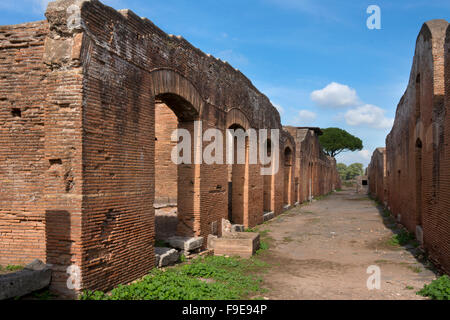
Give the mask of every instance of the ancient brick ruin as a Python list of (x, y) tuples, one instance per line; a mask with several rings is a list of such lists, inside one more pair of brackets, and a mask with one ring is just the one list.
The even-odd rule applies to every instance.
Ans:
[(389, 209), (408, 230), (415, 233), (432, 260), (442, 267), (445, 272), (450, 273), (450, 148), (449, 142), (450, 138), (450, 65), (450, 30), (448, 22), (444, 20), (433, 20), (424, 24), (417, 39), (415, 54), (408, 87), (398, 106), (394, 126), (386, 140), (386, 148), (384, 152), (379, 149), (375, 151), (369, 170), (370, 182), (370, 193), (387, 204)]
[[(36, 258), (53, 265), (53, 288), (66, 291), (67, 267), (73, 265), (80, 267), (81, 289), (109, 289), (118, 284), (132, 281), (148, 273), (155, 265), (154, 241), (157, 236), (170, 234), (203, 237), (213, 234), (220, 236), (222, 218), (249, 227), (262, 223), (266, 214), (278, 215), (289, 207), (338, 188), (340, 183), (334, 160), (325, 156), (318, 143), (319, 128), (282, 128), (279, 114), (267, 97), (260, 93), (244, 75), (225, 62), (203, 53), (182, 38), (166, 34), (149, 21), (128, 10), (117, 11), (94, 0), (62, 0), (49, 3), (45, 21), (0, 27), (0, 264), (24, 263)], [(204, 133), (208, 128), (280, 129), (280, 170), (273, 176), (260, 175), (260, 165), (248, 164), (175, 164), (169, 159), (173, 143), (169, 134), (176, 128), (189, 130), (193, 136)], [(198, 133), (193, 125), (196, 120), (202, 120), (202, 131)], [(196, 154), (198, 147), (194, 145), (191, 153)]]

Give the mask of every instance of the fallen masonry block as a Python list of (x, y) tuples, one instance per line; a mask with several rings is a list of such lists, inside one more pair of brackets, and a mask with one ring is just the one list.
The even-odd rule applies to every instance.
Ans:
[(49, 286), (52, 272), (49, 266), (38, 260), (35, 260), (26, 266), (23, 270), (13, 273), (2, 275), (0, 275), (0, 300), (8, 299), (16, 297), (20, 297)]
[(265, 222), (274, 218), (275, 214), (274, 216), (274, 212), (267, 212), (269, 213), (265, 213), (263, 217), (264, 222)]
[(179, 254), (177, 250), (169, 248), (156, 247), (155, 250), (156, 262), (158, 267), (164, 267), (173, 264), (177, 262), (179, 258)]
[(226, 234), (224, 237), (215, 239), (211, 244), (214, 248), (214, 254), (218, 256), (239, 256), (243, 258), (249, 258), (259, 249), (260, 245), (260, 237), (259, 233), (243, 232), (234, 233)]
[(218, 238), (217, 236), (213, 235), (209, 234), (211, 235), (208, 235), (207, 242), (207, 248), (210, 250), (214, 250), (214, 246), (215, 242)]
[(171, 247), (183, 250), (186, 252), (193, 251), (193, 250), (201, 248), (203, 244), (203, 238), (201, 237), (185, 237), (175, 236), (168, 239), (168, 243), (169, 243)]

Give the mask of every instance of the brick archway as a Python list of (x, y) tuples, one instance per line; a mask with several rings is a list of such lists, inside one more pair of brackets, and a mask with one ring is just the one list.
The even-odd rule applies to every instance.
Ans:
[(234, 125), (237, 125), (241, 127), (245, 130), (247, 130), (250, 128), (254, 128), (251, 123), (247, 116), (240, 110), (236, 108), (232, 108), (227, 112), (226, 121), (226, 128), (229, 128)]
[(191, 82), (176, 71), (168, 68), (154, 69), (150, 74), (150, 78), (152, 90), (152, 95), (156, 97), (166, 97), (167, 101), (173, 99), (174, 103), (177, 97), (181, 97), (184, 101), (179, 101), (180, 105), (186, 110), (174, 110), (178, 117), (189, 117), (193, 114), (201, 115), (204, 107), (204, 101), (198, 90), (196, 88)]
[[(199, 206), (199, 192), (197, 187), (200, 183), (197, 172), (200, 166), (193, 164), (196, 147), (194, 143), (195, 131), (195, 121), (200, 119), (200, 114), (203, 108), (203, 99), (190, 81), (175, 71), (168, 69), (159, 69), (151, 72), (152, 93), (155, 98), (155, 197), (154, 201), (155, 215), (155, 235), (158, 240), (165, 240), (175, 235), (194, 236), (199, 228), (200, 222), (198, 218)], [(172, 150), (179, 144), (171, 139), (172, 134), (177, 129), (187, 130), (190, 134), (191, 140), (191, 163), (175, 164), (171, 157)]]

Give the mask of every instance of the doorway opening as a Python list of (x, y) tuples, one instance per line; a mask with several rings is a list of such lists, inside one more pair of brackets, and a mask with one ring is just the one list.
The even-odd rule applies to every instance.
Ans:
[[(178, 142), (171, 140), (172, 134), (178, 129), (185, 129), (189, 132), (191, 137), (194, 137), (194, 121), (198, 117), (197, 112), (192, 105), (181, 97), (173, 94), (163, 94), (157, 96), (155, 100), (155, 192), (154, 200), (155, 218), (155, 236), (156, 240), (164, 241), (171, 237), (176, 235), (185, 236), (194, 236), (194, 201), (195, 191), (194, 187), (195, 171), (195, 166), (191, 164), (177, 164), (172, 161), (172, 150), (176, 149)], [(191, 148), (191, 155), (193, 155), (193, 142)]]
[[(234, 155), (233, 164), (228, 164), (228, 220), (233, 224), (244, 224), (245, 208), (247, 199), (246, 198), (247, 173), (248, 167), (247, 168), (248, 160), (248, 140), (247, 136), (240, 138), (238, 133), (233, 136), (233, 157)], [(233, 124), (227, 129), (235, 130), (236, 133), (242, 130), (241, 134), (245, 134), (245, 129), (241, 126), (237, 124)]]
[(289, 207), (292, 203), (292, 194), (291, 190), (292, 182), (292, 163), (293, 159), (292, 154), (292, 150), (288, 147), (286, 147), (284, 153), (284, 188), (283, 203), (284, 207)]

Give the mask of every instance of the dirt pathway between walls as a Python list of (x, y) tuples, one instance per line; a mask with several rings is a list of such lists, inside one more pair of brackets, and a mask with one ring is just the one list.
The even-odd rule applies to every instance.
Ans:
[[(299, 299), (303, 300), (322, 299), (424, 299), (415, 292), (436, 278), (432, 270), (415, 258), (418, 250), (411, 245), (403, 246), (392, 246), (389, 241), (394, 234), (395, 222), (392, 218), (383, 217), (381, 210), (377, 208), (376, 204), (366, 196), (357, 194), (352, 190), (343, 190), (307, 205), (294, 208), (258, 228), (270, 244), (270, 249), (260, 256), (271, 265), (269, 272), (264, 275), (264, 286), (270, 290), (265, 296), (270, 299)], [(381, 268), (381, 290), (368, 290), (367, 281), (370, 275), (366, 269), (373, 264)]]

